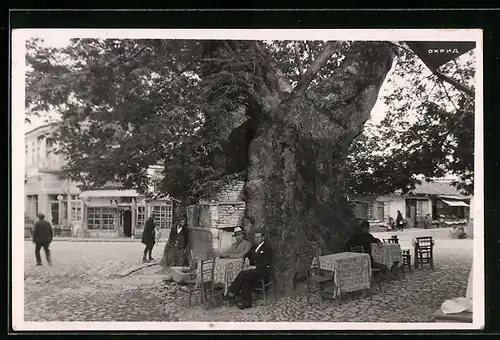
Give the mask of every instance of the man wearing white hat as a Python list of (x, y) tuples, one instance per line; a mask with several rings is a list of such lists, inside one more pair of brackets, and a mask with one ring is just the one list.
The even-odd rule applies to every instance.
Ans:
[(219, 257), (223, 258), (242, 258), (251, 250), (252, 244), (248, 241), (244, 239), (245, 231), (240, 228), (241, 227), (236, 227), (233, 234), (236, 240), (236, 242), (232, 244), (228, 251), (224, 254)]

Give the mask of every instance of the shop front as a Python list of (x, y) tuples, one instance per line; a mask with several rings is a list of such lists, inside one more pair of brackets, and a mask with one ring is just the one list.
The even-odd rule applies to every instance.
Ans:
[(113, 238), (117, 237), (132, 238), (137, 238), (141, 236), (147, 218), (153, 211), (155, 214), (155, 222), (158, 227), (162, 229), (169, 229), (172, 221), (172, 205), (170, 201), (160, 200), (148, 201), (134, 190), (92, 190), (82, 192), (80, 195), (84, 203), (83, 222), (83, 236), (93, 238)]

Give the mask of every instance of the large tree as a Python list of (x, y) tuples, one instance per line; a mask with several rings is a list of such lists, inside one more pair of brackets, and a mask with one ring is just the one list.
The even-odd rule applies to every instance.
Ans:
[(74, 39), (68, 47), (60, 49), (41, 48), (35, 41), (29, 44), (27, 59), (30, 69), (27, 75), (27, 106), (31, 112), (59, 111), (63, 119), (54, 137), (69, 160), (64, 173), (88, 188), (99, 187), (111, 181), (146, 192), (149, 180), (144, 169), (159, 162), (165, 165), (163, 191), (179, 199), (184, 206), (211, 195), (227, 181), (237, 178), (245, 179), (247, 207), (244, 227), (264, 229), (275, 250), (280, 289), (290, 288), (295, 273), (303, 264), (297, 263), (297, 257), (311, 250), (311, 244), (317, 244), (326, 252), (339, 251), (355, 225), (347, 199), (349, 175), (348, 154), (352, 142), (361, 132), (377, 99), (380, 89), (398, 51), (393, 45), (387, 42), (198, 41)]

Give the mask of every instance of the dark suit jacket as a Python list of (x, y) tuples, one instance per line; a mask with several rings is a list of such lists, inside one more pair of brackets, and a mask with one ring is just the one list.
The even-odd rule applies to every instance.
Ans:
[(155, 244), (155, 225), (153, 219), (150, 218), (146, 221), (142, 236), (141, 242), (146, 245), (151, 245)]
[(370, 256), (370, 258), (373, 265), (373, 259), (371, 255), (372, 243), (378, 243), (382, 242), (379, 239), (368, 233), (367, 234), (359, 233), (358, 233), (349, 239), (346, 245), (346, 251), (349, 252), (351, 251), (350, 248), (355, 246), (359, 246), (363, 247), (365, 253), (368, 253)]
[(189, 242), (189, 232), (187, 226), (184, 226), (180, 233), (178, 235), (177, 230), (177, 226), (172, 226), (168, 242), (171, 247), (178, 249), (184, 249), (188, 246)]
[(255, 265), (256, 269), (261, 269), (270, 268), (272, 264), (273, 256), (273, 252), (271, 247), (265, 240), (264, 242), (258, 251), (259, 252), (255, 252), (257, 246), (252, 247), (252, 248), (248, 254), (249, 259), (251, 265)]
[(33, 233), (32, 238), (33, 236), (33, 242), (38, 243), (49, 243), (52, 241), (53, 237), (53, 231), (51, 226), (49, 222), (45, 220), (39, 220), (34, 224)]

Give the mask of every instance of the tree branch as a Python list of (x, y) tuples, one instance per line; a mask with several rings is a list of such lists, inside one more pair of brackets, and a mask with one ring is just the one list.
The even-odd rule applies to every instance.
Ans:
[(442, 82), (439, 83), (440, 85), (443, 89), (448, 99), (452, 104), (457, 112), (458, 110), (458, 109), (454, 102), (450, 96), (445, 86)]
[(300, 52), (299, 48), (298, 43), (296, 40), (294, 43), (295, 56), (299, 71), (299, 74), (302, 75), (304, 74), (304, 67), (300, 57)]
[(328, 42), (326, 46), (323, 50), (318, 56), (299, 80), (297, 84), (291, 93), (289, 98), (292, 98), (291, 103), (295, 102), (305, 91), (311, 82), (318, 72), (327, 62), (331, 57), (340, 47), (341, 43), (336, 41), (334, 42)]
[(461, 84), (457, 81), (441, 73), (434, 69), (433, 73), (440, 79), (450, 84), (459, 90), (465, 93), (470, 96), (474, 97), (474, 91), (466, 86)]

